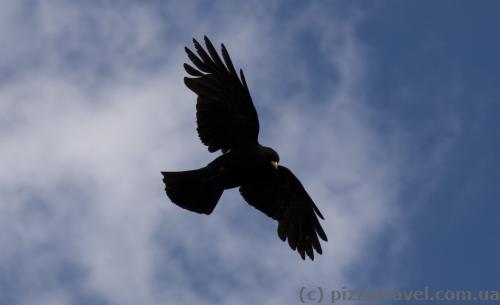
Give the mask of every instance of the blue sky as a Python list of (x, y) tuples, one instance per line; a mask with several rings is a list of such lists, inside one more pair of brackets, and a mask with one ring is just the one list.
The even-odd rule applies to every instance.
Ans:
[[(6, 1), (0, 4), (0, 279), (0, 304), (299, 304), (299, 288), (320, 286), (327, 290), (384, 288), (389, 289), (499, 289), (498, 180), (500, 90), (500, 43), (497, 38), (499, 4), (495, 1), (307, 1), (251, 1), (244, 3), (200, 1), (25, 1)], [(194, 96), (183, 85), (184, 46), (207, 33), (216, 46), (224, 41), (236, 65), (243, 68), (261, 121), (261, 142), (278, 150), (282, 161), (296, 173), (327, 218), (323, 225), (329, 237), (322, 256), (306, 263), (277, 238), (275, 223), (245, 203), (236, 191), (227, 191), (209, 218), (179, 209), (166, 199), (159, 171), (199, 168), (213, 159), (195, 133)]]
[[(411, 259), (405, 263), (418, 267), (416, 274), (408, 274), (411, 282), (436, 286), (490, 288), (498, 287), (500, 245), (498, 241), (498, 208), (496, 204), (498, 193), (496, 185), (498, 180), (499, 126), (497, 115), (500, 95), (496, 85), (500, 79), (498, 54), (500, 50), (500, 43), (495, 38), (498, 21), (494, 14), (499, 9), (498, 4), (486, 1), (481, 3), (445, 1), (425, 2), (411, 5), (388, 5), (377, 9), (361, 34), (374, 51), (372, 56), (377, 77), (372, 83), (370, 91), (375, 98), (373, 102), (381, 109), (381, 118), (389, 118), (390, 123), (410, 134), (411, 148), (414, 161), (419, 168), (416, 172), (417, 178), (404, 187), (402, 207), (417, 206), (419, 211), (410, 217), (408, 228), (412, 236)], [(450, 140), (449, 146), (442, 154), (438, 164), (425, 170), (425, 164), (437, 143), (446, 141)], [(401, 99), (401, 90), (408, 90), (412, 94)], [(450, 121), (455, 121), (449, 126), (445, 125)]]

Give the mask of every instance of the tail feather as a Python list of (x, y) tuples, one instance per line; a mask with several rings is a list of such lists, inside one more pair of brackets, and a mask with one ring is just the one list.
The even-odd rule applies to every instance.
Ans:
[(206, 169), (203, 168), (195, 170), (176, 172), (162, 172), (166, 192), (171, 201), (183, 208), (194, 212), (206, 214), (211, 214), (215, 207), (223, 192), (223, 189), (213, 184), (208, 178), (208, 174)]

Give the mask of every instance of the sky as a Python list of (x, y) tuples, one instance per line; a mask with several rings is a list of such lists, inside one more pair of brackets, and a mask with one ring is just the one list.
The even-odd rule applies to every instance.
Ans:
[[(423, 289), (500, 290), (499, 206), (500, 104), (500, 42), (497, 38), (500, 4), (496, 1), (245, 1), (103, 1), (22, 0), (0, 2), (0, 280), (0, 304), (80, 305), (149, 304), (301, 304), (300, 290)], [(207, 34), (217, 47), (223, 41), (237, 67), (243, 68), (260, 120), (260, 142), (279, 151), (281, 162), (297, 175), (326, 218), (322, 225), (330, 239), (314, 262), (301, 260), (276, 234), (276, 223), (243, 201), (236, 189), (225, 192), (211, 216), (193, 214), (174, 205), (166, 197), (160, 171), (200, 168), (215, 158), (199, 141), (195, 126), (195, 96), (183, 85), (184, 46), (191, 46), (193, 37), (200, 39)], [(367, 304), (389, 304), (387, 300)]]

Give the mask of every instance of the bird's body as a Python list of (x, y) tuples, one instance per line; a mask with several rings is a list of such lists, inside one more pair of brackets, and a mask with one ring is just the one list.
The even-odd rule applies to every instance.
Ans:
[(261, 180), (270, 175), (274, 175), (276, 171), (271, 162), (274, 158), (273, 150), (267, 147), (262, 146), (259, 144), (252, 147), (246, 147), (243, 149), (236, 149), (228, 151), (215, 159), (206, 166), (213, 175), (211, 178), (216, 185), (224, 189), (228, 189), (251, 183)]
[(211, 214), (225, 189), (238, 187), (243, 198), (250, 204), (278, 222), (278, 235), (284, 242), (287, 238), (291, 248), (298, 251), (304, 260), (306, 253), (312, 260), (314, 256), (313, 249), (321, 255), (322, 251), (318, 236), (326, 242), (327, 238), (316, 216), (324, 218), (300, 182), (290, 170), (278, 164), (279, 154), (271, 148), (263, 146), (258, 142), (259, 125), (257, 113), (252, 101), (242, 69), (239, 79), (225, 46), (221, 44), (223, 63), (209, 39), (205, 36), (205, 42), (208, 54), (195, 39), (194, 44), (199, 57), (186, 47), (186, 52), (196, 68), (185, 63), (184, 67), (191, 76), (184, 79), (186, 86), (198, 95), (196, 110), (198, 136), (211, 153), (220, 150), (222, 154), (204, 167), (194, 170), (175, 172), (163, 172), (165, 187), (168, 196), (176, 205), (191, 211), (204, 214)]

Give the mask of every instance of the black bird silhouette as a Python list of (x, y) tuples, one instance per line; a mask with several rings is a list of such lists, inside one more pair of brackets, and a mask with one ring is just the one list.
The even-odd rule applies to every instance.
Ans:
[(198, 213), (211, 214), (224, 190), (238, 187), (242, 196), (248, 203), (278, 222), (277, 232), (280, 239), (284, 241), (288, 239), (289, 246), (305, 260), (305, 253), (311, 260), (315, 259), (313, 249), (321, 255), (322, 250), (318, 237), (327, 242), (327, 237), (316, 216), (325, 219), (300, 182), (288, 168), (278, 165), (279, 154), (271, 148), (260, 145), (258, 141), (259, 125), (258, 116), (250, 95), (243, 72), (240, 68), (239, 78), (225, 46), (221, 44), (223, 62), (209, 39), (205, 35), (204, 39), (207, 51), (193, 38), (194, 46), (199, 57), (186, 47), (185, 51), (196, 68), (184, 63), (185, 71), (192, 76), (183, 78), (186, 86), (198, 95), (196, 107), (197, 127), (198, 135), (210, 152), (223, 151), (221, 155), (204, 167), (195, 170), (176, 172), (163, 172), (166, 193), (172, 202), (185, 209)]

